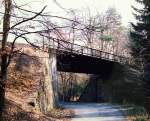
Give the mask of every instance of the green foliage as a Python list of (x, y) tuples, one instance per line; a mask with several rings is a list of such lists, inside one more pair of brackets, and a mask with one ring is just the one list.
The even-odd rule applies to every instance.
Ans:
[(133, 24), (132, 22), (131, 26), (132, 24), (132, 28), (130, 34), (131, 40), (131, 44), (132, 54), (134, 58), (139, 58), (139, 59), (141, 58), (141, 54), (145, 54), (143, 53), (142, 53), (144, 49), (148, 49), (150, 45), (150, 4), (147, 3), (150, 3), (150, 1), (144, 0), (135, 0), (139, 3), (144, 5), (144, 8), (142, 9), (138, 9), (133, 7), (133, 9), (134, 9), (136, 13), (134, 15), (137, 21), (137, 24)]
[(146, 111), (145, 111), (144, 107), (132, 105), (130, 108), (130, 105), (128, 110), (127, 108), (127, 112), (126, 112), (128, 116), (142, 116), (146, 115)]
[(130, 46), (132, 50), (132, 54), (136, 59), (136, 57), (140, 57), (140, 52), (142, 49), (142, 45), (140, 37), (137, 33), (133, 32), (130, 32), (131, 40), (131, 46)]
[(127, 105), (123, 105), (122, 108), (125, 115), (131, 119), (133, 120), (131, 121), (148, 121), (148, 116), (146, 111), (144, 107), (131, 104), (125, 104)]
[(117, 64), (113, 66), (111, 77), (107, 80), (104, 81), (103, 88), (104, 99), (107, 103), (107, 101), (111, 103), (124, 104), (130, 103), (139, 105), (143, 105), (143, 94), (144, 96), (143, 92), (143, 88), (142, 86), (143, 84), (140, 77), (141, 73), (141, 72), (134, 68), (122, 66)]
[(132, 121), (145, 121), (147, 120), (142, 117), (138, 118), (137, 118), (134, 120)]
[(135, 57), (142, 58), (144, 62), (144, 71), (143, 75), (144, 87), (144, 101), (145, 107), (150, 115), (150, 75), (150, 55), (149, 57), (150, 49), (150, 1), (148, 0), (135, 0), (139, 3), (143, 5), (143, 7), (142, 9), (138, 9), (133, 7), (134, 11), (135, 9), (136, 14), (134, 14), (136, 18), (137, 22), (137, 24), (132, 24), (131, 38), (131, 42), (134, 43), (131, 45), (134, 58)]
[[(140, 10), (136, 8), (133, 7), (133, 8), (137, 14), (134, 14), (137, 21), (137, 24), (133, 24), (132, 22), (132, 29), (130, 33), (131, 39), (131, 47), (133, 56), (136, 57), (140, 56), (140, 52), (141, 52), (143, 48), (146, 48), (150, 46), (150, 19), (150, 4), (148, 4), (147, 4), (146, 0), (137, 0), (137, 2), (139, 2), (144, 5), (144, 8)], [(148, 2), (150, 3), (150, 1)]]
[(112, 41), (113, 40), (112, 36), (108, 35), (104, 35), (106, 36), (102, 36), (100, 39), (104, 41)]

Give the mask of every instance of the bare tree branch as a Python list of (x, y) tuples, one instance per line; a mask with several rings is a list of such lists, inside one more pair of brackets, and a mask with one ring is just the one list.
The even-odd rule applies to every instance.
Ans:
[(19, 25), (28, 21), (32, 20), (40, 15), (41, 15), (41, 13), (45, 10), (46, 6), (40, 11), (40, 12), (34, 15), (34, 16), (19, 22), (16, 24), (10, 27), (10, 29), (12, 29)]

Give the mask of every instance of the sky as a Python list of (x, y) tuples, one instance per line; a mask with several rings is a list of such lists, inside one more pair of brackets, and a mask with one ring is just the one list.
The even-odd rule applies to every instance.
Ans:
[[(48, 12), (53, 15), (57, 15), (59, 16), (66, 17), (67, 12), (66, 11), (70, 9), (74, 9), (79, 11), (84, 12), (88, 9), (87, 8), (91, 10), (91, 14), (95, 15), (97, 12), (100, 13), (105, 12), (109, 7), (113, 7), (116, 8), (117, 12), (122, 16), (122, 22), (123, 26), (127, 27), (130, 23), (131, 22), (135, 22), (134, 16), (132, 14), (133, 11), (131, 7), (132, 5), (137, 6), (135, 0), (13, 0), (18, 4), (16, 5), (20, 5), (23, 7), (28, 10), (32, 10), (36, 12), (42, 11), (40, 10), (45, 6), (47, 6), (45, 12)], [(2, 18), (0, 18), (0, 31), (2, 31)], [(2, 8), (1, 0), (0, 1), (0, 11), (3, 11)], [(80, 12), (79, 13), (80, 15)]]
[[(134, 18), (132, 14), (132, 10), (131, 5), (134, 5), (135, 4), (135, 0), (57, 0), (60, 5), (65, 8), (69, 9), (70, 8), (75, 9), (79, 9), (90, 8), (93, 13), (94, 14), (97, 10), (100, 13), (105, 11), (110, 7), (115, 7), (120, 14), (121, 14), (122, 18), (123, 25), (127, 26), (129, 22), (134, 21)], [(50, 3), (50, 0), (49, 1)]]
[[(132, 14), (133, 10), (132, 10), (131, 6), (136, 4), (135, 1), (136, 0), (20, 0), (15, 0), (19, 5), (24, 4), (29, 2), (30, 5), (29, 9), (31, 9), (35, 11), (39, 11), (42, 6), (47, 5), (46, 11), (50, 12), (52, 14), (63, 16), (65, 16), (67, 9), (74, 9), (78, 10), (83, 11), (87, 10), (88, 7), (91, 11), (91, 12), (93, 15), (97, 13), (98, 12), (100, 13), (105, 11), (110, 7), (115, 7), (118, 13), (121, 14), (122, 18), (122, 22), (124, 26), (128, 26), (129, 22), (134, 22), (135, 20)], [(56, 1), (58, 2), (55, 2)], [(59, 4), (56, 4), (57, 3)]]

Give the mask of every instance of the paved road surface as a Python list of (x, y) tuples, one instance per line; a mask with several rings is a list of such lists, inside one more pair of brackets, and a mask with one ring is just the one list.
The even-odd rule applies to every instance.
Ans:
[(65, 103), (61, 105), (66, 108), (70, 108), (74, 110), (75, 111), (75, 115), (72, 119), (71, 121), (125, 121), (125, 117), (123, 115), (121, 111), (120, 111), (118, 106), (114, 106), (110, 104), (102, 103), (103, 104), (89, 103)]

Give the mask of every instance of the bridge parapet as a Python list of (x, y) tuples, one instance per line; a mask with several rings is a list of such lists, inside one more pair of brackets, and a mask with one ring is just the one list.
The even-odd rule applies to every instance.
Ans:
[(86, 46), (84, 46), (77, 44), (72, 43), (67, 41), (56, 39), (53, 38), (52, 40), (51, 38), (50, 45), (49, 44), (50, 48), (57, 49), (55, 50), (63, 51), (71, 53), (79, 54), (92, 57), (97, 58), (98, 58), (110, 61), (122, 63), (120, 64), (131, 64), (131, 59), (128, 57), (118, 55), (107, 52), (105, 52), (101, 50), (90, 48)]

